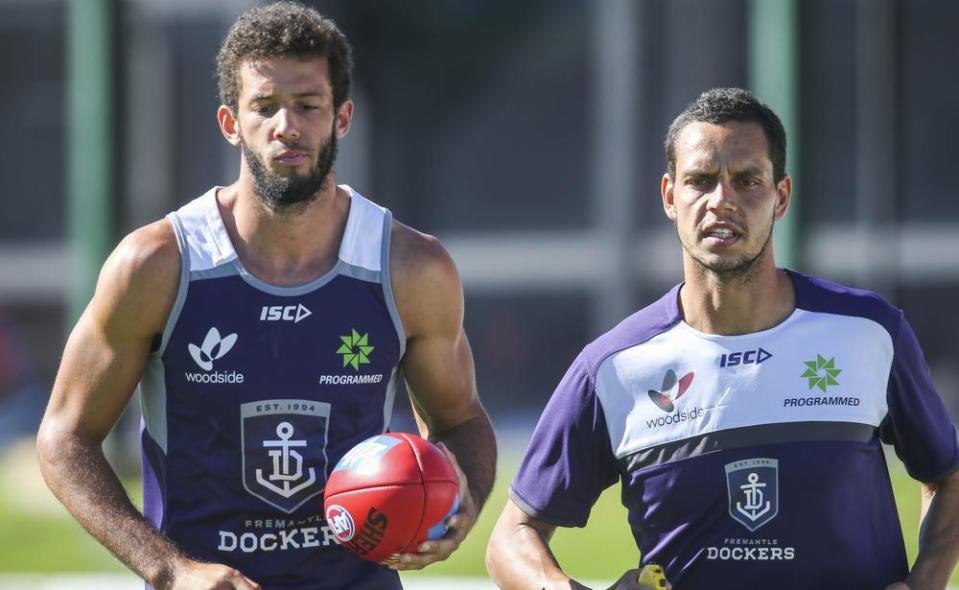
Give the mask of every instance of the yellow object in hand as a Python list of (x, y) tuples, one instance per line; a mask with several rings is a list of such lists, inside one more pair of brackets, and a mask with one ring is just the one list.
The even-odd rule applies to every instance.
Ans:
[(667, 588), (667, 581), (662, 566), (651, 563), (643, 567), (640, 571), (638, 580), (640, 584), (656, 589)]

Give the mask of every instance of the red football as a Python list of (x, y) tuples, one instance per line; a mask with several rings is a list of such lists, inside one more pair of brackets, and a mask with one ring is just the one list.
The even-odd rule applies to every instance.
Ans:
[(459, 507), (459, 485), (456, 470), (441, 450), (430, 442), (416, 435), (404, 433), (389, 433), (368, 438), (354, 447), (337, 463), (326, 484), (324, 507), (328, 526), (342, 545), (369, 561), (382, 562), (394, 553), (415, 553), (419, 544), (427, 539), (441, 538), (445, 533), (447, 520)]

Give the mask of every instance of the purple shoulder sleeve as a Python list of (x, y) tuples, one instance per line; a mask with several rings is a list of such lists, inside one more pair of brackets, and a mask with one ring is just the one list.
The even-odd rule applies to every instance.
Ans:
[(935, 482), (955, 471), (959, 465), (959, 443), (955, 429), (932, 382), (930, 372), (915, 334), (908, 322), (900, 315), (899, 329), (894, 337), (894, 358), (891, 370), (887, 394), (888, 414), (880, 426), (880, 434), (883, 441), (893, 446), (912, 477), (923, 482)]
[(612, 453), (604, 416), (582, 356), (574, 362), (550, 399), (534, 431), (525, 456), (510, 489), (510, 497), (524, 512), (538, 519), (560, 526), (585, 526), (591, 509), (601, 492), (618, 480), (618, 470)]

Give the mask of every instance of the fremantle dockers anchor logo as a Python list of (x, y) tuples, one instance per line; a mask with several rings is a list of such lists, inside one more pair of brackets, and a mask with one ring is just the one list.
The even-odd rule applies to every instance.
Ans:
[(308, 467), (308, 476), (304, 481), (303, 456), (293, 448), (306, 446), (307, 440), (290, 440), (293, 434), (293, 426), (288, 422), (281, 422), (276, 429), (278, 440), (267, 440), (262, 443), (264, 447), (275, 447), (267, 452), (272, 460), (272, 472), (265, 478), (262, 469), (256, 469), (256, 478), (258, 483), (283, 497), (288, 498), (317, 481), (314, 467)]
[(769, 522), (778, 514), (778, 459), (756, 458), (737, 461), (725, 465), (730, 515), (752, 532)]
[(325, 487), (327, 462), (326, 449), (330, 406), (326, 403), (307, 400), (281, 399), (241, 404), (241, 432), (243, 451), (243, 485), (248, 492), (284, 512), (291, 513), (309, 499), (321, 493)]

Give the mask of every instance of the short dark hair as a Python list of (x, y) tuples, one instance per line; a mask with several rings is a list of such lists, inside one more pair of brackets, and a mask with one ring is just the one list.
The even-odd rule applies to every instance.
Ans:
[(219, 51), (216, 62), (220, 102), (236, 112), (239, 92), (239, 70), (243, 60), (272, 57), (323, 57), (327, 59), (334, 107), (338, 108), (349, 98), (352, 72), (352, 50), (345, 36), (331, 19), (325, 17), (316, 10), (288, 0), (284, 0), (265, 6), (254, 8), (241, 15), (232, 26)]
[(773, 166), (774, 181), (778, 183), (785, 176), (786, 152), (786, 133), (778, 116), (765, 104), (760, 101), (748, 91), (740, 88), (714, 88), (704, 92), (693, 102), (688, 105), (671, 123), (665, 139), (665, 146), (667, 162), (667, 174), (673, 179), (675, 175), (676, 156), (675, 147), (678, 136), (685, 126), (694, 122), (706, 122), (720, 125), (730, 121), (755, 122), (761, 126), (767, 139), (769, 158)]

